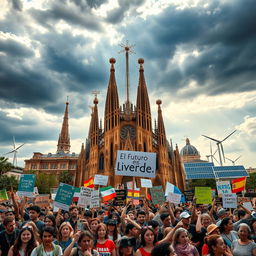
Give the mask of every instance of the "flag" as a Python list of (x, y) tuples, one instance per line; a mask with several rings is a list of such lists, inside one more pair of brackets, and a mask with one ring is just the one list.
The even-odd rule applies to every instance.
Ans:
[(133, 196), (134, 200), (139, 200), (140, 198), (140, 188), (137, 188), (133, 190), (132, 189), (128, 189), (127, 192), (127, 198), (132, 198)]
[(79, 187), (75, 187), (75, 190), (72, 201), (74, 202), (78, 202), (78, 201), (80, 194), (80, 188)]
[(184, 203), (185, 203), (185, 197), (183, 193), (181, 192), (179, 188), (171, 183), (167, 182), (166, 185), (165, 196), (168, 196), (168, 192), (174, 193), (177, 194), (181, 194), (181, 202)]
[(89, 178), (88, 180), (84, 181), (84, 187), (93, 188), (94, 188), (94, 184), (93, 177)]
[(245, 189), (246, 177), (241, 177), (243, 178), (237, 178), (239, 179), (232, 180), (232, 193), (235, 193), (243, 191)]
[(116, 197), (116, 193), (114, 188), (111, 186), (107, 186), (109, 187), (104, 187), (100, 188), (101, 198), (102, 196), (103, 201), (108, 201)]

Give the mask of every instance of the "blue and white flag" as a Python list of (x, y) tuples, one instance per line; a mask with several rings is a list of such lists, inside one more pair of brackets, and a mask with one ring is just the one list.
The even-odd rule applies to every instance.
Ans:
[(185, 197), (178, 187), (168, 182), (166, 184), (165, 196), (169, 196), (168, 195), (169, 192), (177, 194), (181, 194), (181, 202), (184, 203), (185, 201)]

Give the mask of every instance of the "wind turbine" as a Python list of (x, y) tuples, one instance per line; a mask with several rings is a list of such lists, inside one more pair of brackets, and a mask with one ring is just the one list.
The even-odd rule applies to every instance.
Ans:
[(212, 151), (212, 145), (210, 140), (210, 155), (206, 155), (207, 159), (208, 163), (209, 162), (209, 158), (211, 157), (211, 161), (213, 164), (213, 159), (219, 164), (220, 164), (217, 159), (216, 159), (214, 155), (215, 155), (218, 150), (217, 148), (216, 150), (213, 154)]
[(241, 155), (234, 160), (230, 159), (226, 157), (226, 159), (227, 159), (232, 162), (235, 167), (235, 162), (242, 157), (241, 156)]
[[(201, 135), (207, 138), (216, 142), (217, 147), (219, 155), (220, 163), (221, 167), (223, 165), (223, 161), (225, 162), (225, 158), (224, 151), (222, 143), (223, 142), (233, 134), (237, 131), (235, 129), (234, 131), (224, 138), (225, 139), (220, 140), (213, 138), (210, 137), (205, 135)], [(223, 156), (223, 159), (222, 158)]]
[(26, 143), (21, 144), (20, 146), (16, 147), (15, 141), (15, 137), (13, 135), (13, 150), (12, 150), (9, 152), (5, 153), (5, 155), (9, 154), (14, 153), (13, 158), (13, 166), (17, 166), (17, 157), (18, 149), (19, 149)]

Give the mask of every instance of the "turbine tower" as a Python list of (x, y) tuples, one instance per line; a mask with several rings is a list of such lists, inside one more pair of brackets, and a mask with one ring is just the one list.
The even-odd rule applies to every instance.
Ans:
[(222, 142), (223, 142), (236, 132), (236, 130), (234, 130), (234, 131), (224, 138), (225, 139), (219, 140), (205, 135), (201, 135), (204, 136), (204, 137), (216, 142), (217, 148), (219, 155), (220, 164), (221, 166), (223, 165), (223, 161), (225, 162), (224, 148), (223, 147)]
[(20, 146), (16, 147), (15, 138), (13, 135), (13, 150), (9, 151), (10, 152), (5, 153), (5, 155), (13, 153), (14, 154), (13, 157), (13, 166), (16, 166), (17, 168), (17, 157), (18, 149), (19, 149), (26, 143), (21, 144)]

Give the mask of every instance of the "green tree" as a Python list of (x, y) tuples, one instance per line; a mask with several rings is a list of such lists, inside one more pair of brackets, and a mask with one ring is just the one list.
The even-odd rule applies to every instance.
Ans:
[(12, 188), (15, 190), (19, 189), (18, 188), (18, 181), (16, 177), (14, 176), (0, 175), (0, 189), (4, 189), (9, 190)]
[(13, 166), (9, 161), (8, 163), (8, 158), (2, 157), (0, 157), (0, 175), (2, 175), (7, 172), (10, 171), (12, 171), (10, 170), (14, 167)]
[(57, 180), (55, 175), (53, 174), (48, 174), (41, 172), (39, 172), (36, 176), (36, 180), (35, 185), (38, 189), (39, 194), (46, 194), (50, 193), (50, 188), (55, 187), (57, 184)]
[(189, 185), (192, 189), (193, 188), (197, 186), (201, 186), (210, 187), (213, 189), (215, 188), (216, 190), (216, 180), (214, 179), (195, 179), (190, 181), (189, 180)]
[(72, 185), (73, 181), (73, 176), (69, 171), (65, 170), (64, 172), (63, 170), (59, 177), (59, 182), (60, 182)]
[(250, 173), (249, 177), (246, 179), (246, 189), (255, 189), (256, 185), (255, 187), (256, 181), (256, 173)]

